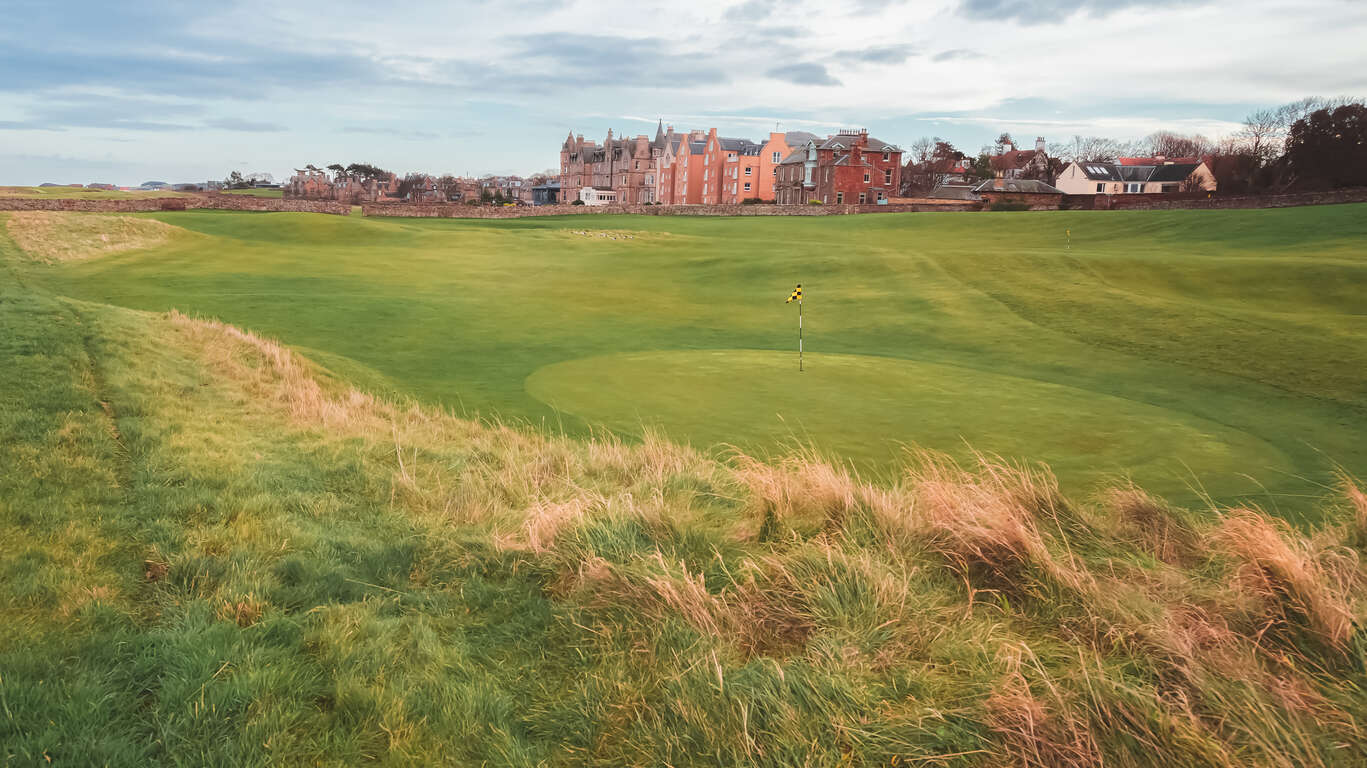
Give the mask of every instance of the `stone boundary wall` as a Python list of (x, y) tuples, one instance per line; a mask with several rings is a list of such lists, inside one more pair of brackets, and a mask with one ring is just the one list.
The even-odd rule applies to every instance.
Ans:
[(485, 219), (507, 219), (542, 216), (631, 214), (661, 216), (817, 216), (934, 211), (963, 211), (980, 209), (980, 204), (962, 202), (946, 203), (929, 203), (874, 205), (681, 205), (669, 206), (635, 205), (582, 206), (568, 205), (522, 206), (473, 206), (441, 203), (397, 204), (374, 203), (361, 205), (364, 216), (421, 217)]
[(1074, 210), (1162, 210), (1185, 209), (1256, 209), (1367, 202), (1367, 188), (1351, 188), (1318, 192), (1295, 193), (1276, 195), (1214, 196), (1206, 198), (1205, 193), (1178, 193), (1174, 195), (1150, 194), (1124, 195), (1064, 195), (1062, 207)]
[(348, 204), (326, 201), (287, 200), (234, 195), (205, 195), (192, 197), (98, 200), (19, 198), (0, 198), (0, 211), (62, 211), (124, 213), (206, 209), (248, 211), (293, 212), (322, 213), (336, 215), (350, 215), (352, 207)]

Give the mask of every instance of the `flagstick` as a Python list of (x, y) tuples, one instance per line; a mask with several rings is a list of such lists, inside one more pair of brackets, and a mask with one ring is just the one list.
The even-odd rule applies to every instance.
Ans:
[(802, 299), (799, 297), (799, 369), (801, 373), (803, 370), (803, 331), (802, 308)]

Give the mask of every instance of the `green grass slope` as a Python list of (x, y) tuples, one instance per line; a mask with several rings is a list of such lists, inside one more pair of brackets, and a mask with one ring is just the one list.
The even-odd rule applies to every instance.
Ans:
[[(60, 294), (158, 312), (174, 308), (239, 324), (375, 375), (421, 401), (584, 433), (588, 425), (607, 425), (627, 435), (651, 425), (700, 447), (723, 441), (763, 454), (797, 438), (874, 470), (892, 471), (905, 444), (919, 444), (968, 458), (971, 447), (1050, 463), (1068, 489), (1082, 493), (1121, 475), (1185, 504), (1248, 499), (1293, 517), (1312, 511), (1336, 466), (1367, 472), (1367, 348), (1362, 296), (1367, 276), (1367, 205), (1261, 211), (1083, 212), (1032, 215), (915, 214), (803, 219), (604, 217), (483, 222), (194, 212), (158, 215), (204, 238), (48, 271), (40, 279)], [(782, 302), (798, 280), (806, 286), (805, 329), (810, 371), (796, 372), (796, 307)], [(728, 358), (745, 362), (733, 367), (700, 364)]]
[(81, 187), (68, 187), (64, 186), (52, 187), (0, 186), (0, 198), (72, 199), (93, 200), (175, 197), (187, 196), (186, 194), (169, 190), (157, 191), (133, 191), (88, 189)]
[(768, 464), (737, 455), (722, 462), (652, 436), (632, 446), (607, 436), (585, 441), (466, 420), (406, 399), (380, 400), (281, 345), (221, 324), (59, 297), (34, 277), (47, 274), (0, 237), (0, 755), (7, 764), (259, 766), (270, 765), (710, 766), (1067, 765), (1318, 766), (1367, 765), (1362, 716), (1367, 709), (1367, 495), (1346, 480), (1324, 505), (1321, 524), (1304, 533), (1253, 509), (1194, 516), (1123, 485), (1084, 505), (1069, 501), (1046, 474), (989, 463), (965, 472), (933, 456), (917, 456), (888, 480), (871, 484), (809, 456)]

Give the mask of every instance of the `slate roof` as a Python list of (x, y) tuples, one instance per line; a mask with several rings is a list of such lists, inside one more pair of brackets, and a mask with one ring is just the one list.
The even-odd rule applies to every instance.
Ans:
[(852, 162), (853, 153), (845, 153), (837, 158), (833, 165), (838, 166), (855, 166), (872, 167), (872, 164), (866, 160), (862, 159), (857, 163)]
[(974, 193), (972, 186), (966, 185), (938, 185), (926, 196), (933, 199), (942, 199), (972, 201), (977, 201), (982, 199)]
[(788, 146), (793, 146), (801, 144), (805, 144), (809, 141), (820, 141), (821, 137), (809, 132), (803, 131), (789, 131), (784, 134), (784, 139)]
[(805, 146), (794, 150), (780, 162), (780, 165), (799, 164), (805, 162), (806, 154)]
[(991, 192), (1001, 192), (1025, 194), (1063, 194), (1062, 190), (1056, 188), (1044, 182), (1036, 180), (1008, 179), (989, 179), (972, 188), (974, 193)]
[[(847, 134), (837, 134), (828, 138), (817, 146), (822, 149), (849, 149), (861, 135)], [(866, 151), (881, 152), (886, 150), (893, 151), (901, 151), (897, 147), (868, 135)]]
[(1154, 172), (1148, 181), (1159, 182), (1181, 182), (1188, 178), (1198, 167), (1199, 163), (1175, 163), (1156, 166)]
[(719, 137), (719, 144), (722, 150), (727, 151), (736, 151), (751, 155), (752, 153), (744, 151), (750, 148), (754, 147), (754, 153), (757, 153), (761, 145), (756, 144), (752, 140), (741, 138)]
[(1179, 182), (1185, 180), (1197, 167), (1200, 163), (1169, 163), (1158, 165), (1122, 165), (1111, 163), (1080, 162), (1076, 164), (1083, 170), (1089, 180), (1098, 181), (1129, 182)]
[(1110, 163), (1088, 162), (1078, 162), (1077, 164), (1089, 180), (1098, 181), (1123, 181), (1116, 165)]
[(990, 166), (996, 170), (1021, 169), (1034, 162), (1037, 152), (1036, 150), (1013, 150), (990, 158)]

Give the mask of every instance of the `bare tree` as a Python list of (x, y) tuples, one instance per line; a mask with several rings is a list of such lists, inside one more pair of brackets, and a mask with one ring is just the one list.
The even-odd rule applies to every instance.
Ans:
[(1216, 148), (1215, 143), (1198, 133), (1190, 136), (1168, 131), (1158, 131), (1148, 136), (1141, 144), (1149, 156), (1180, 157), (1199, 157), (1213, 153)]
[(1054, 145), (1049, 148), (1048, 154), (1065, 162), (1112, 162), (1129, 151), (1130, 147), (1119, 141), (1104, 137), (1075, 135), (1070, 142), (1060, 145)]
[(449, 201), (453, 200), (455, 195), (459, 194), (460, 188), (459, 181), (454, 176), (447, 174), (438, 178), (436, 185), (444, 200)]

